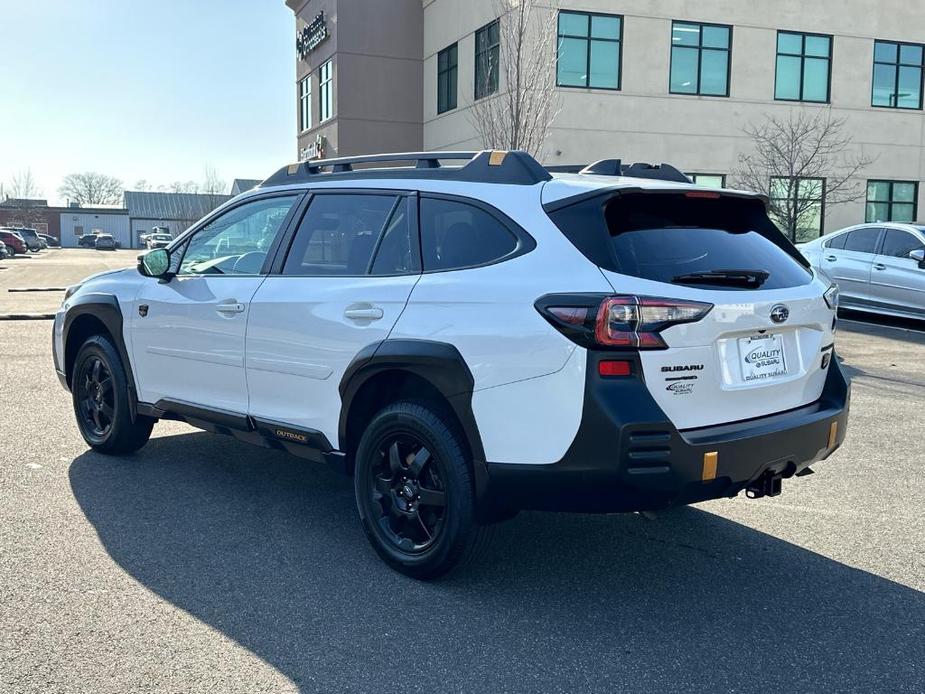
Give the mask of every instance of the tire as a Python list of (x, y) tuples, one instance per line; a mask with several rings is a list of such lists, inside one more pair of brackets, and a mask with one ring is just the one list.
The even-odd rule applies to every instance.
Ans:
[(452, 425), (452, 419), (427, 405), (405, 401), (392, 404), (375, 415), (360, 440), (356, 456), (354, 483), (357, 508), (366, 535), (378, 555), (394, 570), (416, 579), (425, 580), (437, 578), (457, 567), (475, 559), (487, 544), (492, 531), (492, 526), (481, 526), (476, 522), (472, 475), (461, 436)]
[(71, 384), (73, 407), (79, 430), (85, 441), (96, 451), (107, 454), (118, 455), (131, 453), (142, 447), (149, 440), (155, 419), (138, 414), (132, 422), (128, 393), (128, 383), (123, 364), (116, 349), (108, 338), (102, 335), (96, 335), (89, 338), (81, 347), (76, 357)]

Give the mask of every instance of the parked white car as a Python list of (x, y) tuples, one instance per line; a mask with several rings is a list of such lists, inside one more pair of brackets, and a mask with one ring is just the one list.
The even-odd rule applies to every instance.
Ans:
[(798, 247), (814, 269), (831, 278), (839, 287), (839, 300), (843, 307), (861, 311), (925, 320), (925, 225), (894, 223), (868, 223), (854, 226), (829, 234)]
[[(157, 419), (182, 419), (196, 426), (334, 465), (354, 478), (356, 506), (368, 539), (387, 564), (418, 579), (439, 576), (476, 552), (488, 525), (524, 509), (611, 512), (651, 510), (722, 497), (778, 495), (783, 479), (806, 474), (841, 445), (846, 432), (849, 386), (834, 355), (835, 288), (814, 274), (798, 251), (771, 223), (760, 195), (699, 187), (674, 168), (605, 160), (575, 173), (552, 173), (524, 152), (409, 153), (308, 162), (284, 167), (256, 188), (231, 200), (163, 248), (141, 255), (139, 267), (96, 276), (68, 290), (54, 324), (55, 368), (72, 395), (77, 425), (88, 444), (102, 453), (125, 454), (144, 446)], [(356, 169), (352, 166), (410, 161), (413, 166)]]

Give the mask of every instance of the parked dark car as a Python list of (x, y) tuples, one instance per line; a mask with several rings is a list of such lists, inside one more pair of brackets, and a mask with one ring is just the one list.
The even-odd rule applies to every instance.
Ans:
[(47, 247), (60, 247), (60, 242), (56, 237), (46, 234), (40, 234), (39, 235), (42, 240), (46, 243)]
[(87, 248), (95, 248), (96, 246), (97, 235), (93, 234), (86, 234), (79, 237), (78, 242), (78, 247)]
[(27, 252), (27, 246), (25, 241), (17, 232), (7, 229), (0, 229), (0, 241), (3, 241), (13, 256), (17, 253), (24, 254)]
[(24, 240), (28, 249), (33, 252), (37, 252), (43, 248), (44, 244), (35, 229), (22, 227), (11, 227), (7, 229), (18, 233)]
[(118, 245), (114, 237), (109, 234), (100, 234), (96, 236), (96, 241), (95, 248), (98, 250), (117, 250)]

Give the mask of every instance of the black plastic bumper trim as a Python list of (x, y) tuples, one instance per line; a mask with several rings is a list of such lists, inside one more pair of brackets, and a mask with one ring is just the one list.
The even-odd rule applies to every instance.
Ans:
[[(828, 456), (842, 444), (846, 433), (851, 389), (836, 359), (832, 360), (821, 397), (817, 402), (794, 410), (732, 424), (681, 431), (673, 426), (640, 379), (597, 379), (597, 361), (609, 355), (590, 351), (582, 421), (575, 439), (562, 460), (549, 464), (520, 464), (488, 463), (489, 480), (488, 499), (494, 506), (521, 509), (585, 512), (622, 512), (652, 510), (716, 498), (734, 496), (767, 471), (789, 477)], [(704, 480), (704, 453), (718, 453), (716, 478)], [(831, 426), (837, 421), (836, 438), (830, 447)]]

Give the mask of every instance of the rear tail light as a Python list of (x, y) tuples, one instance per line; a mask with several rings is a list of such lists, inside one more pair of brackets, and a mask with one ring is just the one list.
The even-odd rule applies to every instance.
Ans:
[(824, 299), (828, 307), (833, 310), (837, 310), (838, 307), (839, 291), (837, 284), (832, 284), (824, 294)]
[(713, 304), (675, 299), (628, 295), (609, 296), (595, 295), (547, 295), (536, 302), (537, 309), (555, 327), (575, 342), (589, 348), (640, 349), (663, 349), (668, 348), (660, 333), (671, 326), (699, 321), (712, 310)]

